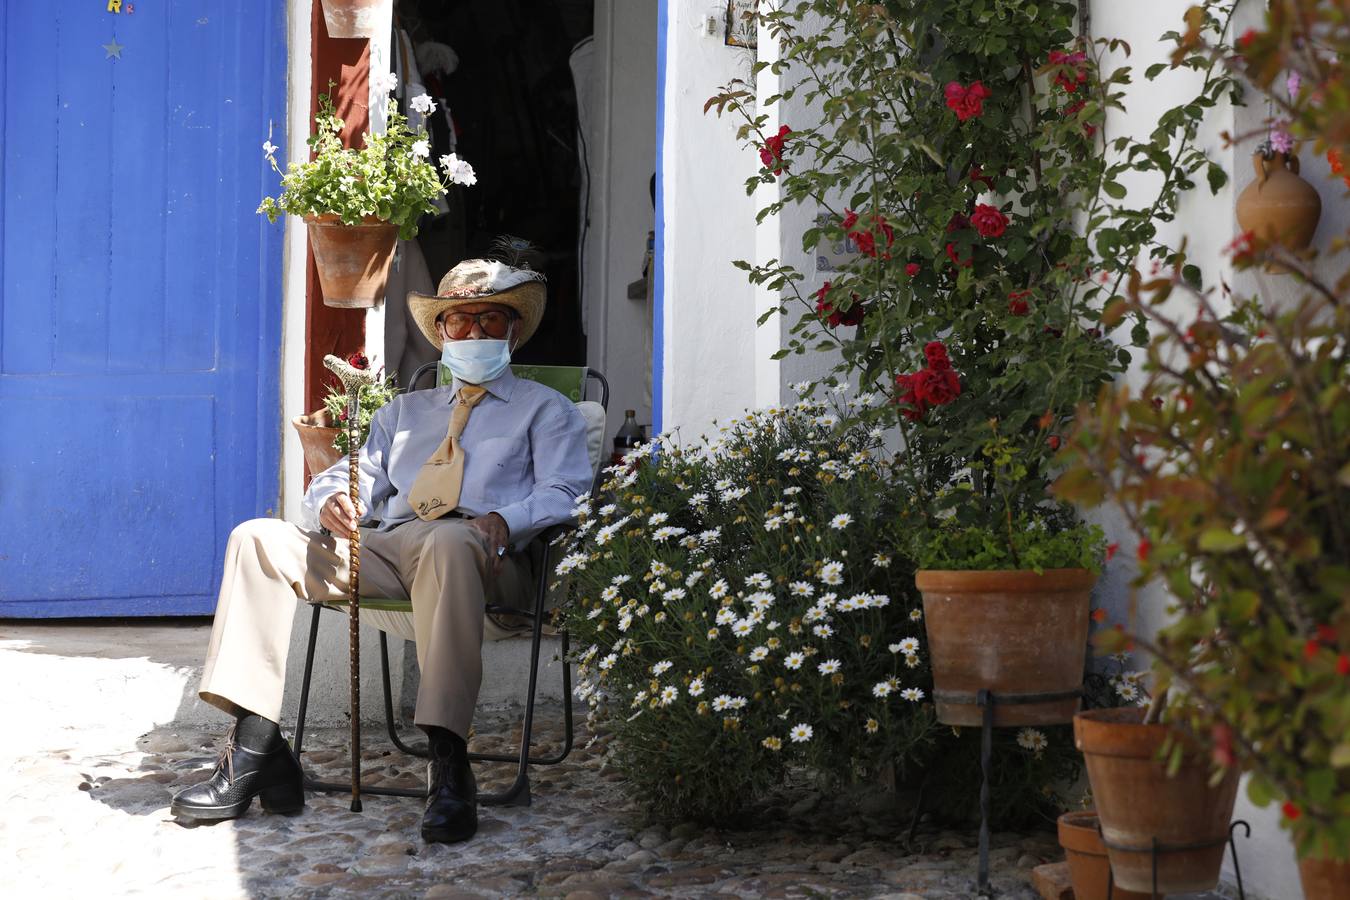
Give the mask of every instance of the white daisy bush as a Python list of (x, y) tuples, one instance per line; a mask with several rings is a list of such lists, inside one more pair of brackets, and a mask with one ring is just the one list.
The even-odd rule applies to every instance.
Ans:
[(779, 780), (787, 766), (804, 766), (841, 779), (899, 764), (920, 764), (944, 729), (934, 723), (922, 618), (910, 615), (920, 604), (895, 524), (902, 499), (892, 487), (889, 458), (876, 437), (863, 428), (842, 429), (824, 404), (804, 401), (793, 408), (748, 412), (712, 438), (689, 448), (668, 437), (609, 471), (600, 496), (578, 507), (582, 526), (554, 556), (556, 573), (570, 578), (574, 600), (566, 613), (578, 667), (579, 693), (591, 706), (596, 725), (614, 731), (613, 751), (631, 786), (654, 808), (673, 814), (712, 817)]
[[(400, 238), (409, 239), (416, 236), (419, 217), (436, 209), (432, 202), (453, 185), (473, 185), (477, 180), (471, 165), (452, 154), (441, 157), (441, 172), (429, 161), (430, 145), (426, 129), (410, 130), (405, 116), (390, 107), (384, 134), (365, 133), (361, 148), (345, 148), (340, 137), (345, 123), (337, 116), (330, 95), (320, 95), (314, 133), (306, 141), (315, 158), (301, 162), (291, 160), (283, 173), (276, 159), (277, 147), (267, 140), (262, 153), (275, 171), (282, 175), (280, 195), (265, 198), (256, 211), (274, 222), (283, 214), (306, 216), (337, 215), (345, 225), (355, 225), (370, 216), (398, 226)], [(437, 104), (425, 94), (411, 99), (409, 106), (428, 116)]]

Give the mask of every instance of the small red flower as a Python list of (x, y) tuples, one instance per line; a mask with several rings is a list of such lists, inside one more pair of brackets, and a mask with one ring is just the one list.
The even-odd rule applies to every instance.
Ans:
[(832, 284), (827, 280), (816, 293), (817, 302), (816, 307), (817, 314), (828, 322), (831, 327), (838, 327), (842, 325), (855, 326), (861, 323), (866, 314), (866, 310), (863, 304), (858, 302), (857, 294), (852, 295), (852, 304), (847, 311), (836, 311), (834, 304), (826, 299)]
[(1257, 37), (1257, 31), (1253, 28), (1248, 28), (1237, 38), (1237, 45), (1245, 50)]
[(1028, 314), (1029, 310), (1029, 303), (1026, 298), (1033, 293), (1029, 290), (1017, 291), (1009, 293), (1008, 309), (1011, 315), (1016, 316), (1023, 316)]
[(1115, 556), (1118, 551), (1119, 547), (1118, 543), (1113, 542), (1106, 547), (1106, 560), (1109, 561)]
[(925, 344), (924, 353), (926, 364), (932, 368), (950, 368), (950, 363), (948, 351), (944, 344), (939, 341), (931, 341)]
[(972, 167), (969, 180), (983, 184), (986, 190), (992, 190), (994, 186), (994, 178), (984, 174), (981, 166), (977, 164)]
[(1350, 676), (1350, 658), (1345, 654), (1339, 654), (1337, 658), (1336, 669), (1337, 673), (1342, 676)]
[(777, 135), (766, 138), (764, 146), (759, 151), (761, 160), (764, 166), (772, 169), (774, 175), (779, 175), (783, 172), (784, 165), (782, 155), (786, 139), (792, 132), (788, 126), (782, 125)]
[(1311, 660), (1316, 657), (1322, 645), (1315, 638), (1306, 640), (1303, 650), (1303, 653), (1306, 660)]
[(1317, 624), (1315, 628), (1318, 640), (1330, 644), (1335, 642), (1337, 638), (1337, 630), (1333, 627), (1326, 624)]
[(1142, 539), (1139, 543), (1137, 549), (1137, 555), (1140, 563), (1146, 562), (1151, 551), (1151, 542), (1147, 539)]
[(1285, 801), (1282, 805), (1281, 809), (1284, 816), (1291, 821), (1297, 820), (1302, 814), (1301, 809), (1295, 804), (1289, 801)]
[(1092, 611), (1091, 616), (1092, 622), (1101, 623), (1105, 621), (1108, 616), (1104, 608), (1098, 608)]
[(948, 243), (945, 248), (946, 254), (953, 264), (960, 268), (965, 268), (973, 265), (973, 256), (964, 260), (960, 259), (955, 247), (954, 243)]
[(1005, 232), (1009, 219), (995, 207), (987, 204), (978, 204), (971, 216), (971, 223), (983, 238), (996, 238), (1002, 236)]
[(914, 388), (916, 376), (912, 374), (902, 374), (895, 377), (895, 382), (897, 390), (896, 402), (905, 406), (901, 410), (901, 414), (911, 421), (919, 420), (925, 412), (924, 404), (918, 398)]
[(914, 392), (918, 399), (928, 406), (941, 406), (953, 402), (960, 393), (960, 381), (956, 373), (951, 369), (926, 368), (915, 374)]
[(1067, 53), (1061, 51), (1050, 51), (1049, 56), (1049, 64), (1062, 67), (1057, 71), (1053, 82), (1069, 93), (1074, 93), (1080, 85), (1085, 83), (1087, 79), (1086, 69), (1083, 65), (1086, 60), (1086, 53), (1082, 51)]
[(964, 122), (971, 118), (981, 116), (983, 109), (983, 101), (993, 95), (978, 79), (966, 87), (955, 81), (948, 83), (944, 89), (945, 104), (954, 111), (959, 121)]
[(1047, 443), (1052, 450), (1057, 450), (1060, 446), (1061, 440), (1059, 436), (1055, 435), (1050, 435), (1047, 439)]
[[(1086, 101), (1080, 100), (1065, 107), (1062, 114), (1066, 117), (1076, 116), (1086, 106)], [(1082, 128), (1085, 135), (1090, 138), (1094, 137), (1097, 129), (1096, 126), (1088, 122), (1083, 122)]]
[[(888, 223), (885, 217), (881, 215), (874, 215), (873, 220), (873, 228), (867, 231), (855, 230), (848, 232), (848, 236), (852, 239), (860, 251), (866, 255), (874, 258), (878, 256), (876, 234), (878, 230), (884, 237), (887, 250), (894, 244), (894, 230)], [(889, 251), (880, 254), (882, 258), (890, 259)], [(856, 214), (851, 214), (855, 224), (857, 220)]]
[(915, 263), (908, 263), (905, 267), (905, 272), (907, 276), (912, 278), (918, 274), (920, 270), (919, 264)]
[(362, 353), (358, 351), (350, 355), (347, 359), (348, 364), (357, 369), (363, 370), (368, 369), (370, 364), (368, 358)]

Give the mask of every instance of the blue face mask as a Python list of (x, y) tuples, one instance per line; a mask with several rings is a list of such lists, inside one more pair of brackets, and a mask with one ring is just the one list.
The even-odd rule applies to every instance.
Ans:
[(504, 373), (510, 363), (511, 351), (508, 339), (465, 339), (456, 341), (444, 341), (443, 346), (442, 363), (450, 370), (453, 376), (466, 383), (478, 385), (492, 381)]

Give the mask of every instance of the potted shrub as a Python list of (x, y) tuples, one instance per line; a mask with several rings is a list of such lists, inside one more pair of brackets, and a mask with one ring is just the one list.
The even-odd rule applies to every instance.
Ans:
[[(1345, 282), (1323, 282), (1305, 258), (1246, 234), (1231, 245), (1237, 269), (1274, 261), (1286, 267), (1307, 292), (1297, 302), (1275, 304), (1258, 296), (1227, 303), (1211, 291), (1198, 290), (1179, 270), (1146, 284), (1136, 276), (1128, 297), (1109, 316), (1147, 316), (1155, 330), (1142, 387), (1105, 391), (1094, 408), (1084, 408), (1058, 493), (1080, 502), (1113, 501), (1139, 537), (1139, 583), (1159, 579), (1170, 591), (1173, 616), (1158, 636), (1134, 635), (1132, 640), (1154, 653), (1160, 683), (1177, 686), (1168, 722), (1189, 740), (1205, 745), (1220, 768), (1249, 772), (1248, 795), (1258, 805), (1282, 803), (1282, 824), (1292, 832), (1308, 897), (1342, 897), (1350, 884), (1350, 607), (1350, 479), (1350, 325)], [(1335, 10), (1272, 3), (1266, 32), (1251, 31), (1239, 41), (1254, 83), (1283, 108), (1298, 136), (1322, 140), (1346, 133), (1350, 101), (1340, 55), (1350, 49), (1350, 29)], [(1268, 86), (1291, 68), (1317, 90), (1294, 90), (1292, 105)], [(1312, 43), (1304, 29), (1316, 31), (1318, 53), (1287, 50)], [(1164, 308), (1160, 302), (1180, 295), (1186, 301)]]
[[(382, 302), (397, 240), (416, 236), (419, 217), (436, 209), (432, 202), (452, 185), (471, 185), (477, 180), (470, 165), (452, 154), (440, 158), (443, 176), (429, 160), (430, 144), (425, 130), (411, 131), (404, 115), (390, 108), (384, 134), (365, 133), (361, 148), (344, 147), (340, 136), (345, 122), (337, 117), (330, 96), (320, 95), (314, 133), (307, 139), (313, 158), (304, 162), (291, 161), (282, 177), (280, 195), (265, 198), (257, 210), (274, 222), (284, 213), (302, 216), (306, 222), (326, 305), (344, 308), (372, 307)], [(427, 115), (436, 104), (425, 94), (412, 99), (410, 105)], [(276, 146), (266, 141), (263, 152), (275, 171), (282, 172), (275, 158)]]
[[(339, 383), (330, 384), (322, 408), (312, 413), (292, 418), (292, 424), (299, 434), (306, 465), (312, 475), (325, 470), (347, 455), (349, 446), (347, 428), (347, 394)], [(363, 444), (369, 433), (370, 423), (374, 413), (388, 403), (399, 391), (393, 378), (378, 377), (373, 385), (362, 386), (359, 396), (359, 440)], [(357, 353), (348, 358), (349, 363), (358, 368), (368, 368), (365, 355)]]

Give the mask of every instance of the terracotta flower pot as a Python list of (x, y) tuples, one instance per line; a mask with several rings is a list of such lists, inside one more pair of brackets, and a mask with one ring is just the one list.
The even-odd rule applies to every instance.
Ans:
[[(1058, 819), (1058, 834), (1060, 845), (1065, 849), (1075, 900), (1107, 900), (1110, 874), (1106, 848), (1098, 831), (1098, 818), (1095, 811), (1064, 812)], [(1148, 900), (1150, 894), (1124, 890), (1117, 887), (1112, 892), (1112, 900)]]
[(1308, 857), (1299, 861), (1299, 868), (1305, 900), (1350, 900), (1350, 862)]
[(391, 0), (322, 0), (323, 12), (329, 38), (374, 38), (380, 29), (389, 27)]
[(1276, 152), (1269, 159), (1259, 152), (1252, 157), (1257, 177), (1239, 195), (1236, 205), (1236, 214), (1240, 227), (1268, 243), (1278, 244), (1291, 250), (1306, 248), (1311, 242), (1320, 218), (1322, 204), (1317, 190), (1299, 175), (1299, 161), (1297, 156)]
[[(1134, 707), (1085, 711), (1074, 717), (1075, 741), (1084, 758), (1117, 889), (1147, 892), (1152, 890), (1150, 847), (1158, 843), (1157, 891), (1163, 894), (1208, 891), (1218, 884), (1240, 774), (1232, 768), (1217, 785), (1210, 786), (1210, 767), (1204, 754), (1189, 744), (1177, 774), (1169, 779), (1160, 753), (1169, 736), (1185, 741), (1165, 724), (1143, 724), (1145, 709)], [(1178, 846), (1190, 848), (1178, 850), (1165, 849)]]
[(976, 702), (976, 692), (987, 687), (995, 695), (994, 722), (996, 726), (1042, 725), (1068, 722), (1080, 706), (1078, 696), (1025, 704), (998, 704), (998, 696), (1067, 692), (1081, 689), (1089, 622), (1090, 591), (1097, 577), (1085, 569), (1061, 569), (1037, 573), (1030, 571), (918, 571), (915, 582), (923, 595), (924, 614), (934, 679), (937, 718), (946, 725), (981, 725), (983, 712)]
[(338, 461), (342, 456), (333, 444), (340, 429), (331, 424), (326, 411), (321, 409), (313, 413), (295, 417), (291, 420), (299, 435), (306, 465), (311, 475), (324, 471)]
[(384, 299), (389, 271), (398, 237), (398, 226), (372, 217), (357, 225), (344, 225), (335, 214), (316, 217), (305, 217), (326, 306), (341, 308), (367, 308), (379, 305)]

